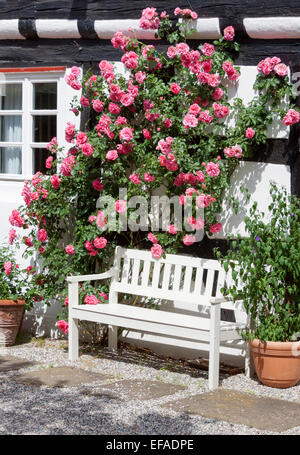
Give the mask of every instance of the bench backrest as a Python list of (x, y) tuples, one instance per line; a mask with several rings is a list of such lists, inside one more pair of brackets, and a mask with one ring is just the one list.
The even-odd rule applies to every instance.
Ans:
[(198, 303), (207, 301), (209, 304), (209, 298), (222, 295), (220, 291), (226, 280), (227, 284), (231, 278), (225, 272), (220, 263), (216, 260), (211, 260), (182, 255), (167, 254), (166, 258), (154, 259), (150, 251), (131, 249), (125, 249), (117, 246), (115, 253), (114, 266), (116, 271), (111, 283), (110, 292), (114, 293), (118, 292), (166, 300), (179, 300), (183, 302)]

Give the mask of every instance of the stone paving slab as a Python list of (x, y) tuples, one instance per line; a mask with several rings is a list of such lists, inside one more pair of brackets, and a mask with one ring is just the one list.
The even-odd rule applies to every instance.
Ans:
[(92, 396), (100, 397), (108, 397), (116, 399), (125, 399), (126, 401), (133, 400), (150, 400), (159, 398), (163, 396), (172, 395), (177, 392), (186, 389), (184, 386), (156, 381), (144, 380), (122, 380), (107, 384), (100, 387), (94, 392), (90, 393), (83, 391), (83, 394), (87, 393)]
[(103, 382), (104, 381), (112, 378), (112, 376), (88, 371), (73, 367), (54, 367), (35, 371), (33, 371), (16, 376), (13, 380), (18, 383), (37, 386), (60, 387), (76, 387), (99, 381)]
[(35, 365), (39, 364), (38, 363), (34, 361), (28, 361), (28, 359), (10, 356), (0, 356), (0, 373), (12, 370), (17, 370)]
[(300, 425), (300, 404), (292, 402), (259, 396), (256, 396), (241, 392), (225, 389), (219, 389), (212, 392), (205, 393), (169, 402), (162, 407), (178, 412), (200, 415), (204, 417), (220, 420), (256, 428), (262, 430), (280, 432)]

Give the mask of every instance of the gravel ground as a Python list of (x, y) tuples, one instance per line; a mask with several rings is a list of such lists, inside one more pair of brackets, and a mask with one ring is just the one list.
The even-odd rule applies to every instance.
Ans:
[[(103, 396), (92, 396), (92, 392), (97, 392), (97, 385), (84, 386), (73, 388), (57, 388), (26, 386), (9, 380), (19, 373), (42, 368), (71, 365), (67, 357), (66, 342), (57, 340), (33, 340), (8, 348), (0, 348), (0, 355), (9, 355), (37, 361), (42, 364), (15, 371), (0, 373), (0, 435), (13, 435), (72, 435), (86, 434), (107, 435), (228, 435), (244, 435), (275, 434), (275, 433), (198, 416), (179, 413), (165, 409), (159, 406), (170, 400), (170, 395), (145, 402), (137, 399), (125, 402)], [(82, 354), (75, 365), (86, 370), (113, 375), (115, 380), (128, 379), (146, 379), (187, 386), (185, 390), (172, 395), (172, 400), (202, 393), (208, 391), (207, 371), (187, 365), (183, 362), (168, 359), (124, 347), (118, 354), (111, 354), (104, 348), (98, 349), (96, 353)], [(274, 389), (263, 386), (256, 379), (248, 379), (242, 374), (227, 374), (221, 374), (221, 388), (234, 389), (253, 394), (296, 402), (300, 402), (300, 385), (289, 389)], [(279, 434), (300, 435), (300, 426)]]

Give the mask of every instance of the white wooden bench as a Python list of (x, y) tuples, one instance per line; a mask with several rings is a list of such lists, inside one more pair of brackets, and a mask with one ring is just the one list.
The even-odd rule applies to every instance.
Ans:
[[(111, 349), (117, 349), (118, 327), (153, 333), (209, 343), (209, 389), (218, 388), (219, 378), (219, 356), (220, 342), (227, 340), (241, 340), (240, 330), (246, 325), (221, 320), (221, 308), (234, 309), (234, 304), (221, 295), (220, 290), (226, 279), (226, 274), (218, 261), (196, 258), (188, 256), (167, 254), (165, 259), (154, 259), (150, 251), (127, 249), (116, 247), (113, 266), (109, 271), (99, 274), (68, 277), (69, 289), (69, 359), (73, 361), (78, 359), (79, 341), (78, 320), (85, 320), (108, 325), (108, 344)], [(158, 299), (200, 304), (210, 308), (210, 317), (188, 315), (118, 303), (118, 297), (119, 293)], [(99, 304), (95, 305), (79, 304), (78, 299), (78, 283), (85, 281), (95, 281), (110, 278), (109, 304)], [(246, 374), (250, 375), (250, 353), (246, 349)]]

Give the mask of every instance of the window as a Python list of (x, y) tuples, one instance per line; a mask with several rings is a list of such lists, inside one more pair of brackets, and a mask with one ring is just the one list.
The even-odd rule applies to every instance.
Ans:
[(46, 148), (48, 142), (55, 136), (59, 139), (63, 137), (63, 133), (60, 131), (64, 124), (63, 115), (64, 107), (59, 103), (63, 103), (63, 84), (64, 72), (43, 72), (37, 73), (10, 73), (0, 72), (0, 178), (29, 178), (38, 171), (45, 172), (45, 161), (49, 153)]

